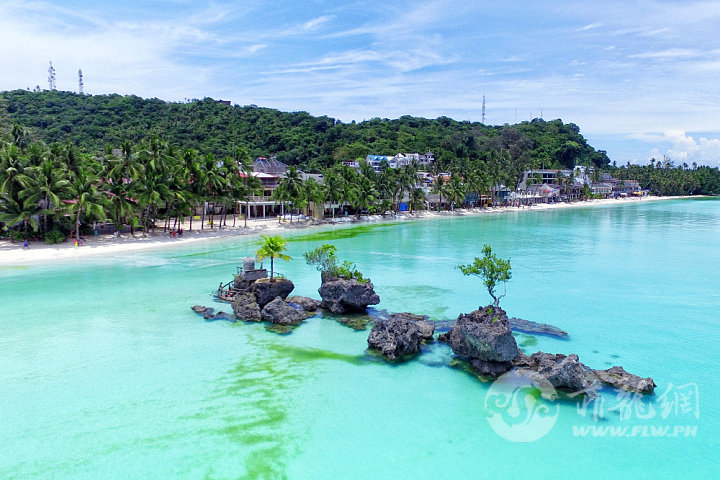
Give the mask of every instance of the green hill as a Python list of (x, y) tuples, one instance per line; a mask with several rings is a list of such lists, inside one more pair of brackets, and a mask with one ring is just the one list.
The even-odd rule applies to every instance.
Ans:
[(315, 171), (343, 160), (351, 160), (370, 154), (394, 154), (400, 152), (424, 152), (431, 150), (442, 163), (464, 158), (471, 160), (485, 157), (491, 149), (507, 148), (514, 157), (529, 156), (540, 166), (550, 167), (571, 166), (575, 163), (607, 165), (609, 160), (603, 151), (597, 151), (585, 141), (576, 124), (564, 124), (561, 120), (545, 121), (539, 119), (515, 125), (487, 126), (477, 122), (457, 121), (444, 117), (428, 119), (407, 116), (391, 120), (378, 118), (358, 123), (343, 123), (327, 116), (315, 117), (305, 112), (286, 112), (254, 106), (233, 106), (208, 98), (187, 103), (174, 103), (134, 96), (106, 95), (81, 95), (69, 92), (51, 91), (34, 92), (17, 90), (0, 93), (0, 127), (16, 122), (30, 129), (31, 138), (49, 143), (70, 142), (88, 151), (100, 151), (108, 146), (117, 147), (126, 140), (137, 143), (155, 136), (173, 145), (223, 157), (237, 145), (245, 145), (252, 156), (276, 155), (280, 161)]

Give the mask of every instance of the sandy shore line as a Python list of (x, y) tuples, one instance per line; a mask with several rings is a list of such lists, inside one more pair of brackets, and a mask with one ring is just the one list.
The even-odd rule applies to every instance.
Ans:
[[(240, 226), (199, 230), (195, 221), (193, 232), (189, 232), (189, 222), (183, 226), (183, 236), (174, 238), (160, 229), (156, 229), (156, 233), (148, 236), (124, 234), (118, 237), (111, 235), (101, 235), (88, 237), (82, 246), (76, 248), (71, 240), (59, 245), (48, 245), (37, 242), (31, 243), (30, 248), (23, 248), (23, 243), (13, 243), (8, 240), (0, 240), (0, 266), (19, 266), (37, 263), (76, 261), (85, 257), (100, 255), (116, 255), (151, 249), (176, 247), (199, 242), (236, 236), (268, 234), (279, 234), (299, 228), (318, 227), (331, 228), (343, 225), (347, 226), (349, 222), (327, 223), (315, 223), (302, 220), (282, 223), (274, 218), (248, 220), (248, 228), (243, 228), (241, 219), (237, 222)], [(540, 204), (530, 207), (501, 207), (477, 209), (458, 209), (453, 212), (439, 212), (423, 211), (416, 214), (401, 214), (402, 220), (441, 218), (453, 216), (487, 215), (509, 213), (531, 212), (555, 209), (619, 205), (631, 203), (682, 198), (687, 197), (647, 197), (633, 198), (629, 198), (594, 200), (570, 203)], [(383, 218), (378, 216), (370, 217), (370, 221), (397, 221), (398, 217)], [(362, 223), (363, 220), (349, 224)], [(227, 223), (233, 223), (231, 218)]]

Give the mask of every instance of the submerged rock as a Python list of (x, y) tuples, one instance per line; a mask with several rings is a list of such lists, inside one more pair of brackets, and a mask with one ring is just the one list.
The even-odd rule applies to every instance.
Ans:
[(415, 321), (399, 318), (382, 320), (376, 322), (372, 329), (368, 338), (368, 347), (379, 352), (389, 360), (395, 360), (399, 358), (419, 353), (422, 340), (420, 329)]
[(320, 306), (321, 302), (317, 300), (308, 297), (300, 296), (295, 296), (286, 298), (286, 302), (296, 304), (304, 310), (308, 312), (315, 312)]
[(378, 304), (380, 300), (374, 289), (372, 282), (361, 283), (356, 279), (349, 279), (335, 278), (324, 281), (318, 291), (322, 299), (321, 306), (335, 313), (364, 312), (368, 306)]
[(614, 366), (606, 370), (595, 370), (593, 371), (597, 379), (602, 382), (624, 390), (639, 393), (653, 393), (656, 386), (652, 378), (649, 377), (643, 378), (625, 371), (623, 367), (619, 366)]
[(514, 318), (509, 318), (510, 327), (513, 330), (529, 333), (533, 333), (561, 337), (567, 337), (568, 333), (552, 325), (530, 321), (512, 317)]
[(208, 309), (210, 308), (203, 306), (199, 305), (195, 305), (190, 308), (196, 313), (199, 314), (205, 314), (209, 309), (212, 313), (212, 308)]
[(373, 322), (373, 318), (368, 315), (363, 315), (358, 314), (348, 317), (336, 318), (336, 321), (341, 324), (351, 328), (357, 331), (366, 330), (368, 325)]
[(262, 320), (275, 324), (286, 325), (296, 325), (301, 323), (306, 318), (305, 314), (287, 303), (280, 297), (278, 296), (264, 307), (261, 312), (261, 316)]
[(257, 302), (254, 294), (249, 292), (243, 292), (236, 295), (232, 305), (234, 315), (239, 319), (246, 321), (258, 322), (261, 321), (261, 310)]
[(250, 287), (249, 289), (255, 296), (257, 302), (261, 309), (271, 302), (277, 297), (281, 297), (283, 300), (291, 293), (294, 288), (293, 282), (288, 279), (278, 278), (271, 282), (270, 279), (263, 279), (255, 281)]

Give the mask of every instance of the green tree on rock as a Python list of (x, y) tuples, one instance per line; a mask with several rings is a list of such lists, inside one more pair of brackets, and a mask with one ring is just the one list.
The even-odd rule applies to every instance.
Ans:
[(470, 264), (457, 266), (465, 276), (471, 275), (479, 277), (483, 279), (490, 295), (493, 299), (493, 308), (499, 307), (499, 301), (506, 294), (497, 295), (495, 290), (499, 282), (506, 282), (511, 279), (511, 268), (510, 261), (499, 258), (493, 253), (491, 247), (485, 243), (482, 250), (483, 256), (482, 258), (475, 257), (474, 262)]
[(282, 253), (287, 247), (287, 240), (280, 236), (269, 236), (263, 235), (262, 237), (264, 241), (261, 246), (256, 252), (256, 257), (259, 261), (269, 257), (271, 261), (271, 267), (270, 282), (274, 281), (274, 258), (279, 258), (288, 261), (292, 258), (287, 255)]

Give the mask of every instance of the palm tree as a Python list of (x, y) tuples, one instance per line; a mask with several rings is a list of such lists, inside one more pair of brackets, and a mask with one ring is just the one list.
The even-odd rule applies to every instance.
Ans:
[(37, 202), (28, 202), (27, 200), (21, 203), (4, 193), (1, 197), (3, 201), (3, 212), (0, 213), (0, 222), (4, 223), (10, 226), (20, 223), (24, 226), (25, 238), (27, 241), (28, 235), (28, 227), (32, 228), (34, 232), (38, 232), (39, 226), (36, 216), (43, 215), (47, 212), (38, 206)]
[(18, 201), (18, 192), (23, 188), (22, 181), (23, 170), (26, 165), (26, 160), (21, 151), (15, 144), (5, 144), (0, 151), (0, 194), (6, 195)]
[(145, 176), (142, 182), (138, 184), (138, 200), (140, 205), (145, 209), (144, 222), (144, 230), (143, 235), (146, 235), (148, 227), (148, 222), (152, 212), (157, 210), (157, 206), (163, 199), (168, 198), (170, 193), (164, 176), (159, 173), (154, 173)]
[(335, 203), (341, 198), (342, 180), (340, 176), (332, 169), (326, 169), (323, 173), (324, 178), (325, 198), (330, 204), (333, 221), (335, 217), (335, 209), (333, 205)]
[(79, 229), (81, 220), (81, 216), (85, 211), (86, 216), (90, 216), (99, 220), (106, 219), (105, 206), (107, 202), (105, 195), (100, 192), (96, 186), (99, 178), (87, 173), (81, 168), (70, 187), (70, 192), (74, 202), (69, 205), (69, 209), (70, 213), (75, 215), (75, 240), (79, 242)]
[[(27, 202), (37, 204), (49, 212), (58, 211), (61, 203), (60, 195), (64, 194), (70, 187), (70, 182), (67, 178), (66, 170), (63, 168), (57, 168), (56, 163), (52, 160), (47, 158), (39, 165), (25, 168), (25, 172), (29, 182), (23, 182), (28, 186), (19, 192), (19, 196)], [(43, 229), (47, 233), (47, 214), (43, 214)]]
[(426, 200), (426, 195), (422, 188), (415, 188), (411, 191), (410, 198), (410, 202), (411, 214), (416, 210), (420, 209), (424, 204)]
[(270, 282), (274, 281), (274, 257), (288, 261), (292, 258), (282, 253), (282, 252), (286, 250), (287, 240), (280, 236), (270, 236), (262, 235), (263, 241), (262, 245), (256, 252), (256, 258), (260, 261), (266, 258), (270, 258), (271, 262)]
[[(280, 183), (279, 187), (284, 191), (285, 198), (295, 205), (297, 203), (302, 202), (302, 196), (303, 182), (296, 166), (291, 166), (286, 172), (284, 177)], [(291, 213), (291, 223), (292, 221), (292, 211)]]
[(369, 179), (367, 177), (361, 176), (356, 187), (357, 194), (355, 198), (358, 217), (363, 210), (374, 213), (375, 204), (377, 197), (377, 192), (374, 183)]
[(457, 204), (461, 205), (464, 200), (465, 196), (465, 187), (460, 177), (456, 174), (457, 175), (453, 175), (447, 185), (447, 190), (446, 194), (453, 210), (456, 203)]
[(115, 224), (116, 232), (119, 232), (123, 224), (127, 223), (129, 217), (135, 213), (136, 207), (136, 203), (130, 200), (130, 186), (121, 178), (113, 178), (107, 187), (110, 194), (108, 210)]
[(439, 196), (438, 211), (442, 202), (443, 195), (447, 196), (447, 192), (448, 190), (443, 176), (438, 176), (437, 179), (431, 188), (431, 193)]
[(304, 200), (307, 204), (308, 211), (307, 214), (311, 216), (310, 207), (310, 203), (317, 205), (321, 204), (325, 198), (325, 192), (323, 186), (317, 183), (314, 179), (310, 178), (304, 182), (303, 188), (303, 192)]

